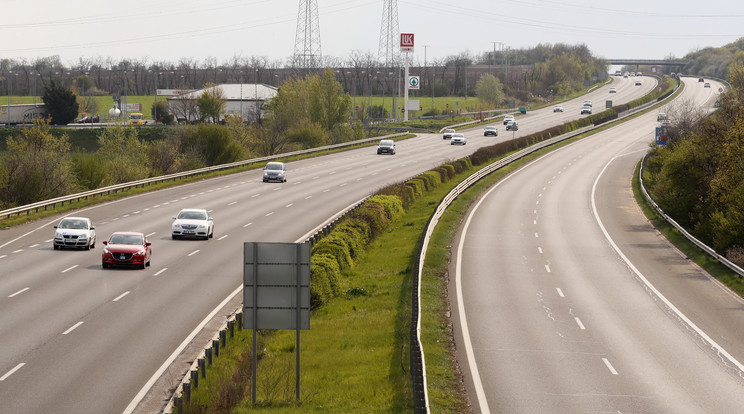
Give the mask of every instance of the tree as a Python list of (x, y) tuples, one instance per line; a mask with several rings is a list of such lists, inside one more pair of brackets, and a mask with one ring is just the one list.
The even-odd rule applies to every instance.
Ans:
[(174, 121), (174, 115), (170, 113), (168, 103), (164, 101), (156, 101), (154, 105), (151, 107), (152, 117), (156, 122), (160, 122), (166, 124), (172, 124)]
[(494, 76), (490, 74), (483, 74), (476, 83), (476, 96), (481, 100), (489, 103), (495, 106), (499, 105), (502, 101), (504, 96), (503, 87), (498, 79)]
[(224, 93), (222, 89), (213, 84), (206, 84), (202, 93), (196, 100), (196, 105), (199, 111), (201, 120), (211, 119), (214, 123), (219, 121), (221, 116), (225, 111), (225, 104)]
[(73, 92), (56, 83), (53, 79), (49, 85), (44, 88), (44, 93), (42, 97), (47, 109), (51, 116), (51, 124), (58, 125), (66, 125), (75, 119), (79, 111), (79, 105), (77, 102), (77, 98)]
[(332, 130), (337, 125), (347, 122), (352, 103), (352, 99), (348, 94), (344, 92), (342, 85), (335, 79), (335, 75), (332, 69), (326, 69), (321, 77), (316, 75), (308, 79), (308, 83), (309, 101), (310, 105), (309, 110), (310, 120), (319, 124), (323, 130), (328, 131)]
[(98, 138), (99, 149), (98, 152), (102, 159), (106, 160), (108, 173), (108, 184), (114, 184), (127, 182), (142, 179), (148, 177), (150, 168), (147, 156), (147, 149), (144, 143), (139, 140), (137, 131), (134, 127), (117, 125), (112, 127), (104, 128)]
[(71, 164), (69, 155), (70, 145), (67, 135), (57, 137), (51, 134), (47, 119), (36, 119), (33, 128), (22, 128), (19, 135), (8, 137), (6, 142), (7, 150), (0, 161), (0, 204), (7, 206), (23, 205), (72, 193), (77, 188), (75, 178), (72, 173)]

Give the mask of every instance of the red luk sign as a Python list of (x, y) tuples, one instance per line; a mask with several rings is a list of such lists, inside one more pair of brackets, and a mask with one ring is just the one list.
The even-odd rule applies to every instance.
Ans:
[(414, 33), (400, 33), (400, 52), (413, 52), (414, 44)]

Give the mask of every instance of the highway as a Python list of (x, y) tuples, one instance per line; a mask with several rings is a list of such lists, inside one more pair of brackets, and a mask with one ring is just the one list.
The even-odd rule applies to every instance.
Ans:
[[(374, 146), (289, 163), (288, 183), (262, 183), (259, 170), (201, 181), (130, 197), (68, 213), (91, 218), (97, 230), (97, 247), (91, 251), (52, 250), (53, 227), (62, 216), (47, 218), (0, 232), (0, 369), (0, 411), (11, 413), (122, 413), (138, 403), (146, 384), (203, 320), (242, 285), (242, 243), (248, 241), (296, 241), (336, 213), (385, 185), (396, 183), (441, 164), (468, 155), (481, 146), (512, 138), (499, 124), (500, 137), (483, 137), (481, 126), (466, 132), (468, 145), (452, 146), (438, 134), (424, 134), (399, 142), (397, 156), (376, 156)], [(152, 266), (145, 269), (101, 269), (101, 244), (113, 231), (142, 231), (152, 243)], [(170, 240), (170, 220), (181, 208), (206, 208), (215, 219), (215, 237), (209, 241)], [(553, 113), (550, 107), (517, 118), (521, 128), (514, 136), (529, 134), (566, 120), (578, 118), (581, 99), (564, 103), (565, 113)], [(616, 103), (636, 99), (656, 86), (648, 77), (643, 87), (634, 87), (629, 80), (616, 79)], [(159, 410), (174, 382), (158, 390), (150, 390), (147, 399)], [(596, 106), (609, 95), (607, 84), (588, 94)], [(188, 365), (165, 366), (166, 372), (177, 378), (185, 373)], [(197, 344), (184, 359), (194, 359), (202, 344)], [(152, 406), (138, 410), (152, 412)]]
[[(450, 292), (458, 292), (452, 299), (458, 353), (475, 413), (548, 413), (738, 413), (744, 405), (744, 313), (744, 303), (668, 243), (647, 221), (632, 197), (631, 182), (633, 171), (654, 137), (656, 110), (569, 145), (533, 161), (492, 186), (469, 211), (453, 245)], [(692, 103), (706, 113), (714, 106), (720, 84), (707, 89), (695, 79), (685, 78), (686, 88), (680, 100)]]

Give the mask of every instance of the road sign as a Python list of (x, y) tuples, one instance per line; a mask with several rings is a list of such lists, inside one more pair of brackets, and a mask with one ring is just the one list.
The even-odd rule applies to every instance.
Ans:
[(414, 52), (414, 33), (400, 33), (400, 52)]
[(408, 81), (408, 89), (413, 90), (418, 90), (420, 85), (420, 77), (418, 76), (409, 76)]

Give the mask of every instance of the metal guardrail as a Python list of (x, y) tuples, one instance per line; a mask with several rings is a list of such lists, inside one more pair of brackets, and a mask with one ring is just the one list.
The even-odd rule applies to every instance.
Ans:
[(643, 178), (644, 167), (649, 154), (646, 154), (643, 159), (639, 167), (639, 179), (641, 188), (645, 198), (664, 219), (686, 237), (690, 241), (708, 254), (739, 275), (740, 278), (744, 278), (744, 269), (730, 261), (724, 256), (715, 251), (715, 250), (696, 238), (672, 218), (666, 214), (656, 202), (652, 198), (645, 185)]
[(114, 185), (101, 188), (41, 201), (0, 211), (0, 217), (4, 216), (9, 218), (13, 215), (27, 214), (41, 210), (54, 209), (58, 205), (63, 206), (67, 203), (78, 202), (82, 199), (86, 199), (90, 197), (99, 196), (162, 182), (178, 180), (212, 172), (259, 163), (276, 159), (342, 148), (375, 142), (384, 139), (405, 135), (406, 131), (381, 137), (368, 138), (349, 142), (302, 150), (229, 163), (161, 176)]

